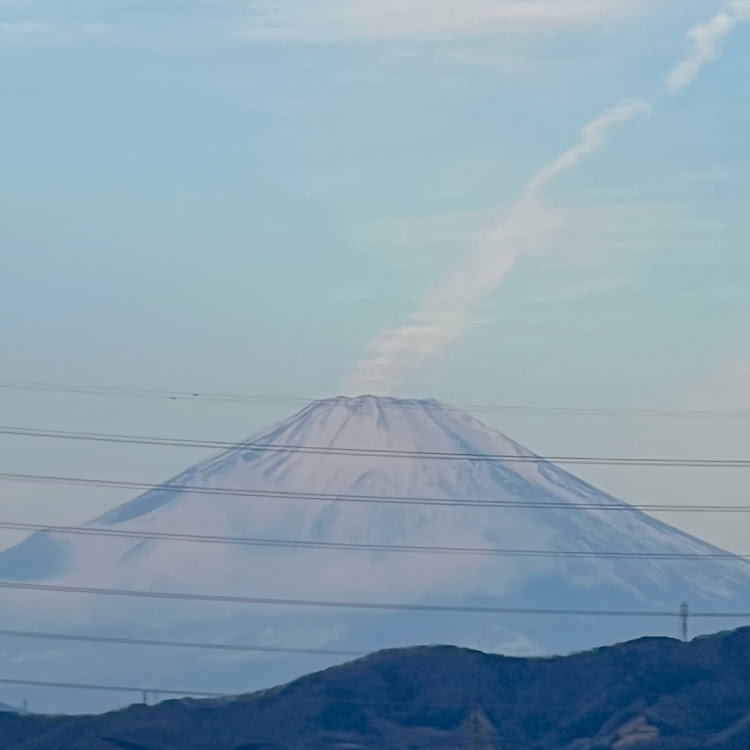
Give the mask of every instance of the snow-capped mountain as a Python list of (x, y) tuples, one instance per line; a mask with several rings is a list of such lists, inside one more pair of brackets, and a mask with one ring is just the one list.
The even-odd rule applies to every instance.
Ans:
[[(506, 607), (677, 610), (682, 600), (704, 609), (723, 609), (750, 601), (750, 565), (738, 557), (675, 558), (668, 555), (716, 555), (720, 550), (644, 514), (585, 483), (466, 414), (436, 402), (367, 397), (319, 400), (279, 425), (193, 467), (168, 482), (90, 522), (95, 529), (357, 544), (659, 554), (663, 557), (554, 557), (348, 550), (194, 543), (138, 538), (39, 533), (0, 555), (0, 578), (70, 585), (302, 599), (497, 605)], [(402, 612), (383, 613), (309, 608), (191, 603), (5, 592), (3, 599), (17, 622), (36, 622), (105, 633), (168, 634), (170, 638), (364, 650), (423, 642), (446, 642), (523, 653), (573, 649), (640, 634), (677, 634), (675, 619), (526, 617)], [(98, 651), (89, 679), (146, 680), (221, 691), (257, 688), (321, 664), (298, 657), (248, 662), (248, 656), (176, 656), (111, 648)], [(75, 657), (52, 642), (44, 656), (23, 654), (25, 668), (38, 675)], [(75, 659), (81, 664), (81, 650), (96, 646), (77, 646)]]

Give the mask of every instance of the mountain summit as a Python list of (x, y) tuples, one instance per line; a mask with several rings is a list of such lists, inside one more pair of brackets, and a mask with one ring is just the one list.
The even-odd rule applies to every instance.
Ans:
[[(116, 532), (115, 536), (39, 532), (0, 556), (0, 578), (60, 584), (314, 600), (465, 604), (540, 609), (663, 610), (676, 613), (682, 600), (707, 610), (740, 605), (750, 598), (750, 565), (661, 522), (600, 491), (468, 415), (438, 402), (365, 396), (317, 401), (282, 423), (186, 470), (175, 478), (90, 522), (89, 528)], [(366, 650), (428, 642), (449, 642), (512, 653), (545, 653), (575, 649), (641, 634), (676, 634), (676, 618), (593, 618), (561, 621), (559, 617), (365, 612), (355, 610), (174, 603), (81, 597), (48, 597), (43, 618), (69, 625), (84, 622), (98, 632), (158, 630), (174, 636), (273, 645)], [(279, 673), (266, 658), (262, 668), (256, 667), (249, 685), (243, 659), (232, 663), (232, 680), (213, 662), (204, 664), (199, 689), (244, 690), (300, 673), (307, 667), (293, 660)], [(193, 543), (124, 535), (120, 532), (243, 537), (253, 544)], [(111, 670), (112, 680), (142, 675), (130, 661), (123, 675), (120, 663)], [(194, 671), (181, 667), (168, 673), (184, 677), (183, 686), (194, 686)], [(330, 543), (357, 545), (355, 549), (325, 546)], [(278, 546), (277, 540), (294, 542), (298, 546)], [(394, 551), (382, 548), (399, 545), (410, 549)], [(35, 601), (34, 618), (43, 602)]]

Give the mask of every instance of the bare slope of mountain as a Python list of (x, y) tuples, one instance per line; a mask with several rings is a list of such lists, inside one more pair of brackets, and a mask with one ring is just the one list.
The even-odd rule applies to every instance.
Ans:
[[(162, 591), (187, 591), (259, 597), (496, 605), (505, 607), (664, 610), (676, 613), (682, 600), (706, 610), (750, 605), (750, 565), (738, 558), (648, 558), (648, 554), (714, 555), (720, 550), (652, 518), (584, 482), (467, 415), (433, 401), (362, 397), (317, 401), (282, 424), (188, 470), (163, 485), (93, 520), (89, 526), (118, 530), (395, 545), (639, 553), (646, 557), (512, 557), (484, 555), (394, 553), (179, 543), (160, 540), (40, 533), (0, 555), (0, 579)], [(121, 635), (371, 651), (381, 647), (447, 642), (518, 654), (563, 652), (639, 635), (677, 633), (677, 618), (559, 620), (555, 618), (332, 610), (159, 602), (5, 591), (2, 601), (5, 621), (21, 625)], [(14, 656), (9, 675), (62, 680), (72, 670), (86, 681), (238, 692), (278, 682), (334, 661), (330, 658), (206, 655), (188, 662), (171, 652), (50, 643), (41, 654), (36, 643), (7, 643)], [(257, 493), (252, 497), (215, 493), (226, 488)]]
[(65, 718), (0, 716), (0, 748), (19, 750), (172, 750), (378, 750), (465, 747), (499, 750), (708, 750), (745, 750), (750, 744), (750, 628), (686, 642), (649, 638), (562, 658), (527, 659), (503, 657), (450, 647), (427, 647), (383, 652), (303, 678), (281, 688), (239, 698), (202, 701), (170, 701), (155, 707), (136, 706), (100, 717)]

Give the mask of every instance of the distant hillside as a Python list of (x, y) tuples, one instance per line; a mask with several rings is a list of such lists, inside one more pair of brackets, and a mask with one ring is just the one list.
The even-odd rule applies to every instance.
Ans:
[(168, 701), (152, 708), (139, 705), (117, 712), (94, 717), (0, 716), (0, 748), (18, 750), (318, 750), (434, 750), (454, 748), (477, 750), (629, 750), (636, 747), (651, 750), (747, 750), (750, 746), (750, 627), (685, 643), (669, 639), (648, 638), (567, 657), (544, 659), (509, 658), (445, 646), (386, 651), (297, 680), (280, 688), (234, 699)]

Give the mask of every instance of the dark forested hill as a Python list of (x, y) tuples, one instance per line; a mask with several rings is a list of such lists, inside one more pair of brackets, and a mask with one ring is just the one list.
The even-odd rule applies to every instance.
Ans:
[(750, 748), (750, 627), (685, 643), (668, 639), (644, 639), (575, 655), (545, 659), (510, 658), (441, 646), (381, 652), (262, 693), (230, 699), (169, 701), (153, 707), (137, 705), (121, 711), (93, 717), (50, 717), (0, 714), (0, 748), (18, 750), (372, 750), (437, 750), (455, 748), (475, 750), (629, 750), (633, 748), (743, 750)]

